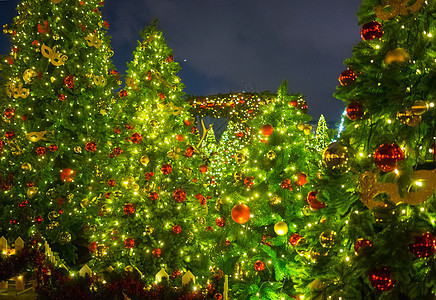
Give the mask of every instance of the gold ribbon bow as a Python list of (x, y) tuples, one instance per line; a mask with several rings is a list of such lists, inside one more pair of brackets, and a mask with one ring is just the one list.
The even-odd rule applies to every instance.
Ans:
[(89, 34), (85, 39), (87, 42), (88, 46), (93, 46), (97, 48), (100, 48), (102, 45), (102, 41), (95, 35)]
[[(33, 142), (38, 142), (40, 140), (47, 140), (49, 139), (43, 136), (48, 132), (46, 131), (42, 131), (40, 132), (33, 132), (26, 134), (26, 138)], [(49, 131), (49, 133), (54, 134), (54, 131)]]
[(63, 55), (60, 53), (56, 52), (56, 47), (58, 46), (54, 46), (53, 49), (43, 44), (41, 47), (41, 52), (43, 56), (49, 59), (52, 64), (56, 66), (60, 66), (64, 64), (68, 60), (68, 56), (67, 55)]
[(29, 89), (25, 88), (23, 88), (23, 83), (21, 82), (18, 83), (11, 81), (6, 84), (6, 92), (9, 97), (18, 98), (20, 97), (24, 99), (25, 98), (29, 95)]
[(103, 76), (94, 75), (94, 84), (98, 86), (102, 86), (104, 87), (107, 83), (107, 81), (105, 77)]

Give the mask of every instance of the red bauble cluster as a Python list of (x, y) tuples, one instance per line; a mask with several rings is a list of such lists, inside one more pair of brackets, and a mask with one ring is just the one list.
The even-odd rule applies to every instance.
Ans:
[(182, 230), (181, 226), (176, 224), (176, 226), (175, 224), (172, 228), (173, 233), (178, 234), (180, 234)]
[(122, 98), (128, 95), (128, 92), (125, 90), (120, 90), (119, 93), (120, 98)]
[(5, 114), (5, 118), (6, 117), (9, 119), (13, 118), (15, 113), (15, 109), (13, 108), (6, 108), (4, 114)]
[(304, 186), (307, 182), (307, 176), (306, 174), (301, 172), (297, 174), (297, 178), (296, 185), (302, 187), (300, 186)]
[(405, 159), (404, 153), (398, 145), (394, 143), (387, 144), (381, 144), (376, 150), (374, 154), (374, 162), (378, 169), (384, 172), (389, 172), (393, 171), (396, 167), (396, 163), (401, 160)]
[(361, 29), (361, 36), (363, 40), (371, 40), (381, 38), (383, 35), (382, 26), (379, 22), (375, 21), (373, 21), (363, 25)]
[(149, 69), (149, 71), (147, 71), (146, 81), (147, 80), (149, 81), (152, 80), (152, 73)]
[(162, 164), (161, 170), (163, 174), (167, 175), (171, 173), (172, 172), (172, 168), (170, 164), (164, 164), (163, 166)]
[(254, 184), (253, 179), (254, 181), (254, 176), (248, 176), (250, 177), (246, 177), (244, 180), (244, 183), (247, 188), (251, 188)]
[(19, 222), (15, 219), (13, 219), (9, 221), (10, 223), (10, 225), (15, 225)]
[(265, 268), (265, 264), (260, 260), (259, 260), (255, 262), (254, 265), (254, 269), (257, 271), (263, 271)]
[(93, 152), (97, 150), (96, 149), (97, 147), (95, 142), (87, 142), (85, 145), (85, 150), (89, 152)]
[(298, 233), (294, 233), (289, 239), (289, 243), (293, 246), (295, 246), (299, 243), (302, 238)]
[(225, 218), (223, 217), (218, 217), (220, 218), (216, 218), (215, 222), (218, 227), (224, 227), (225, 225)]
[(175, 139), (178, 141), (183, 142), (184, 138), (185, 137), (181, 134), (177, 134)]
[(26, 200), (22, 201), (18, 203), (18, 207), (23, 208), (27, 206), (28, 202), (29, 201)]
[(346, 109), (348, 119), (353, 120), (353, 121), (358, 120), (364, 115), (364, 108), (360, 101), (354, 101), (349, 104)]
[(150, 192), (149, 195), (150, 200), (155, 201), (159, 199), (159, 194), (156, 192)]
[(186, 150), (184, 156), (187, 157), (192, 157), (194, 153), (194, 148), (191, 146), (189, 146)]
[(433, 257), (436, 251), (436, 243), (434, 235), (429, 232), (425, 232), (427, 233), (424, 233), (420, 236), (415, 237), (415, 239), (414, 243), (408, 245), (410, 250), (416, 257), (420, 258)]
[(43, 217), (41, 216), (36, 216), (34, 220), (36, 224), (41, 224), (43, 221)]
[(74, 170), (68, 168), (64, 168), (63, 170), (62, 168), (60, 175), (60, 179), (63, 181), (69, 182), (73, 181), (74, 177), (75, 177), (77, 172)]
[(36, 153), (40, 156), (44, 156), (47, 151), (48, 150), (44, 147), (39, 147), (36, 149)]
[(132, 238), (126, 238), (124, 242), (125, 247), (128, 249), (132, 249), (135, 245), (135, 240)]
[(273, 126), (269, 124), (266, 124), (262, 126), (261, 130), (262, 134), (266, 136), (270, 136), (273, 132)]
[(196, 197), (199, 201), (201, 205), (205, 205), (207, 201), (206, 202), (206, 198), (201, 194), (199, 193), (195, 195), (195, 199)]
[(74, 87), (74, 77), (73, 75), (70, 75), (66, 76), (64, 80), (64, 84), (67, 85), (68, 88), (73, 89)]
[(179, 270), (174, 270), (172, 273), (172, 277), (175, 278), (181, 275), (181, 271)]
[(131, 141), (136, 144), (139, 144), (142, 140), (142, 138), (141, 134), (137, 133), (133, 133), (131, 137)]
[(145, 174), (145, 178), (148, 182), (154, 175), (154, 172), (146, 172)]
[(370, 271), (369, 276), (369, 280), (374, 289), (378, 291), (388, 291), (394, 287), (396, 282), (396, 281), (392, 279), (391, 272), (390, 270), (385, 267), (383, 267), (383, 268)]
[(325, 202), (321, 202), (317, 200), (317, 195), (318, 191), (312, 191), (308, 193), (307, 197), (307, 201), (309, 205), (309, 206), (312, 210), (316, 210), (325, 208)]
[(58, 97), (58, 98), (60, 101), (64, 101), (66, 99), (66, 95), (64, 94), (60, 94)]
[(109, 181), (108, 179), (108, 184), (110, 187), (114, 187), (115, 185), (115, 180), (114, 179), (110, 179)]
[(203, 165), (200, 166), (199, 169), (201, 173), (203, 173), (207, 172), (207, 166), (203, 164)]
[(360, 253), (365, 250), (371, 248), (373, 245), (374, 244), (370, 241), (366, 239), (362, 238), (359, 238), (354, 244), (354, 250), (356, 255), (362, 254)]
[(233, 207), (231, 214), (232, 218), (236, 223), (243, 224), (247, 222), (250, 218), (250, 211), (249, 207), (245, 204), (238, 204)]
[(182, 189), (177, 189), (173, 194), (173, 198), (174, 198), (176, 202), (180, 203), (185, 201), (187, 196), (186, 192)]
[(131, 215), (135, 213), (136, 209), (134, 205), (132, 204), (125, 204), (124, 207), (124, 211), (126, 215)]
[(356, 73), (355, 75), (354, 71), (348, 69), (342, 72), (339, 77), (339, 81), (342, 86), (349, 86), (355, 83), (357, 78)]
[(280, 183), (280, 187), (283, 189), (287, 189), (291, 191), (293, 190), (292, 184), (290, 179), (286, 179), (284, 180)]
[(88, 246), (89, 251), (92, 253), (94, 253), (96, 251), (97, 247), (97, 242), (95, 241), (93, 242), (91, 242)]
[(13, 131), (7, 131), (5, 134), (6, 139), (11, 139), (15, 136), (15, 132)]
[(58, 150), (58, 146), (54, 144), (51, 144), (49, 147), (50, 151), (53, 152), (57, 151)]
[(163, 251), (159, 248), (155, 248), (152, 252), (153, 256), (154, 256), (158, 258), (161, 256), (162, 252)]

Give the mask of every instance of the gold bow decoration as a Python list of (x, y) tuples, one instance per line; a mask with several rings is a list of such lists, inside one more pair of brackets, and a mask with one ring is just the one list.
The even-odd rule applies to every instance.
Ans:
[[(48, 131), (41, 131), (39, 132), (33, 132), (26, 134), (26, 138), (30, 140), (32, 142), (38, 142), (40, 140), (48, 140), (48, 138), (43, 136), (48, 133), (46, 132)], [(49, 131), (49, 133), (54, 134), (54, 131)]]
[(24, 83), (20, 82), (11, 81), (6, 84), (6, 93), (9, 97), (18, 98), (20, 97), (24, 99), (29, 95), (29, 89), (25, 88), (23, 88), (23, 84)]
[[(359, 178), (359, 184), (361, 189), (360, 200), (370, 209), (384, 205), (384, 203), (380, 201), (375, 201), (374, 199), (377, 195), (385, 193), (390, 197), (390, 201), (395, 204), (404, 203), (411, 205), (417, 205), (424, 202), (435, 193), (436, 187), (436, 169), (432, 170), (421, 170), (415, 171), (411, 177), (412, 183), (409, 187), (407, 193), (403, 196), (400, 195), (398, 186), (396, 183), (378, 182), (378, 177), (374, 174), (368, 171), (363, 173)], [(412, 188), (416, 190), (411, 191)]]
[(23, 152), (22, 151), (18, 145), (13, 141), (12, 140), (8, 140), (7, 143), (10, 148), (13, 155), (19, 155)]
[(417, 0), (413, 5), (407, 6), (411, 0), (385, 0), (381, 5), (377, 6), (374, 10), (378, 18), (384, 21), (388, 21), (390, 19), (399, 15), (407, 15), (410, 13), (414, 13), (420, 9), (424, 1), (425, 0)]
[(95, 35), (89, 34), (85, 39), (88, 45), (89, 46), (93, 46), (97, 48), (100, 48), (102, 45), (102, 41)]
[(56, 66), (60, 66), (64, 64), (68, 60), (68, 56), (67, 55), (63, 55), (60, 53), (56, 52), (56, 47), (58, 46), (53, 46), (55, 47), (51, 48), (47, 46), (43, 43), (43, 44), (41, 47), (41, 52), (43, 56), (49, 59), (52, 64)]
[(106, 78), (103, 76), (94, 75), (93, 80), (94, 78), (94, 84), (98, 86), (102, 86), (102, 87), (106, 86), (107, 82)]

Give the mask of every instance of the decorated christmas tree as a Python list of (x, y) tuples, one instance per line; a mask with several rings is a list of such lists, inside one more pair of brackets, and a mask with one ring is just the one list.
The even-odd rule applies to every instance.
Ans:
[(339, 140), (329, 145), (323, 155), (324, 167), (318, 184), (316, 197), (326, 207), (311, 214), (311, 220), (302, 234), (306, 241), (300, 245), (304, 254), (301, 258), (305, 267), (301, 274), (301, 289), (309, 299), (433, 299), (436, 292), (434, 255), (436, 251), (434, 234), (436, 206), (435, 192), (436, 186), (435, 143), (436, 135), (434, 101), (436, 94), (434, 84), (436, 77), (434, 66), (436, 57), (435, 46), (436, 5), (434, 1), (374, 1), (364, 0), (358, 15), (363, 40), (353, 48), (353, 56), (344, 61), (348, 68), (339, 77), (340, 85), (335, 96), (347, 104), (347, 119)]
[(2, 88), (0, 94), (0, 105), (2, 112), (0, 123), (0, 216), (0, 236), (5, 235), (13, 242), (19, 235), (23, 238), (42, 236), (47, 238), (54, 250), (71, 263), (76, 259), (75, 245), (80, 245), (86, 216), (80, 206), (81, 200), (88, 197), (93, 171), (97, 163), (93, 155), (106, 145), (108, 132), (106, 126), (108, 119), (106, 113), (110, 108), (110, 94), (118, 79), (111, 74), (113, 68), (110, 58), (113, 53), (109, 45), (109, 38), (105, 32), (109, 25), (102, 19), (99, 9), (103, 3), (99, 1), (52, 0), (48, 1), (26, 0), (17, 6), (18, 14), (10, 25), (4, 25), (4, 33), (9, 35), (11, 42), (11, 52), (1, 60)]
[(207, 166), (203, 164), (202, 156), (194, 150), (198, 140), (194, 133), (196, 129), (183, 99), (183, 85), (177, 75), (179, 64), (175, 61), (171, 50), (166, 44), (162, 34), (154, 23), (141, 32), (142, 39), (134, 52), (134, 60), (128, 64), (125, 89), (120, 91), (119, 111), (113, 114), (114, 127), (111, 129), (114, 135), (111, 144), (112, 152), (106, 154), (107, 161), (98, 167), (101, 172), (94, 189), (97, 199), (93, 206), (98, 208), (98, 216), (91, 226), (95, 232), (90, 235), (90, 249), (94, 254), (96, 268), (101, 270), (110, 266), (119, 270), (137, 270), (142, 273), (146, 283), (150, 284), (169, 276), (177, 287), (182, 276), (191, 271), (200, 282), (209, 275), (208, 250), (209, 244), (203, 218), (207, 210), (203, 182)]
[[(207, 188), (214, 197), (208, 203), (207, 224), (215, 239), (215, 246), (212, 252), (213, 266), (217, 277), (229, 276), (230, 298), (237, 299), (253, 297), (257, 299), (288, 299), (295, 294), (292, 277), (296, 275), (294, 263), (297, 253), (294, 248), (299, 239), (298, 230), (306, 223), (302, 221), (305, 210), (309, 210), (306, 200), (307, 194), (312, 190), (310, 182), (317, 176), (316, 151), (309, 149), (312, 138), (308, 122), (311, 118), (306, 114), (307, 106), (301, 95), (288, 95), (285, 82), (280, 88), (278, 96), (265, 98), (253, 118), (245, 118), (229, 120), (229, 128), (224, 133), (215, 153), (210, 158), (210, 166), (208, 172), (212, 179)], [(238, 110), (239, 114), (248, 113), (248, 110)]]

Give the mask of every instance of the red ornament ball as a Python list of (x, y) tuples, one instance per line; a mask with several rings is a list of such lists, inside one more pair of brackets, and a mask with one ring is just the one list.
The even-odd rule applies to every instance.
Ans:
[(172, 168), (170, 164), (164, 164), (161, 168), (162, 173), (166, 175), (170, 174), (172, 172)]
[(238, 204), (233, 207), (231, 214), (232, 218), (236, 223), (243, 224), (247, 222), (250, 218), (250, 211), (249, 207), (245, 204)]
[(363, 25), (361, 29), (361, 36), (363, 40), (371, 40), (381, 38), (383, 35), (382, 26), (379, 22), (375, 21), (373, 21)]
[(39, 147), (36, 149), (36, 153), (40, 156), (44, 156), (47, 151), (48, 150), (44, 147)]
[(300, 186), (304, 186), (307, 182), (307, 176), (306, 174), (301, 172), (297, 174), (297, 178), (296, 185), (302, 187)]
[(51, 144), (49, 147), (50, 151), (53, 152), (57, 151), (58, 150), (58, 146), (54, 144)]
[(172, 273), (172, 277), (175, 278), (181, 275), (181, 271), (179, 270), (174, 270)]
[(225, 218), (223, 217), (218, 217), (220, 218), (216, 218), (215, 222), (218, 227), (224, 227), (225, 225)]
[(199, 169), (201, 173), (203, 173), (207, 172), (207, 166), (203, 164), (204, 165), (201, 165)]
[(182, 189), (178, 189), (174, 192), (173, 197), (174, 198), (176, 202), (180, 203), (185, 201), (187, 196), (186, 192)]
[(10, 223), (10, 225), (15, 225), (19, 222), (15, 219), (13, 219), (9, 221)]
[(398, 145), (394, 143), (390, 143), (386, 144), (381, 144), (376, 150), (374, 154), (374, 162), (378, 169), (384, 172), (389, 172), (393, 171), (396, 167), (396, 163), (401, 160), (405, 159), (404, 153)]
[(125, 90), (120, 90), (119, 94), (120, 98), (122, 98), (128, 95), (128, 92)]
[(262, 134), (266, 136), (270, 136), (273, 132), (273, 126), (269, 124), (266, 124), (262, 126), (261, 130)]
[(427, 233), (424, 233), (420, 236), (415, 237), (415, 239), (414, 243), (410, 244), (409, 243), (409, 248), (412, 253), (417, 257), (420, 258), (433, 257), (436, 251), (436, 242), (434, 236), (434, 235), (429, 232), (425, 232)]
[(180, 234), (182, 230), (181, 226), (176, 224), (176, 226), (175, 224), (172, 228), (173, 233), (178, 234)]
[(41, 216), (36, 216), (34, 220), (36, 224), (41, 224), (43, 221), (43, 217)]
[(15, 113), (15, 109), (13, 108), (6, 108), (4, 113), (7, 118), (9, 119), (13, 118)]
[(176, 135), (176, 140), (182, 142), (183, 142), (184, 138), (185, 137), (181, 134), (177, 134), (179, 135)]
[(150, 200), (155, 201), (159, 199), (159, 194), (156, 192), (150, 192), (149, 195)]
[(293, 246), (295, 246), (299, 243), (302, 238), (298, 233), (294, 233), (289, 239), (289, 243)]
[(58, 98), (60, 101), (64, 101), (66, 98), (65, 94), (60, 94), (58, 97)]
[(135, 240), (132, 238), (126, 238), (124, 242), (125, 247), (128, 249), (132, 249), (135, 245)]
[(124, 211), (126, 215), (130, 215), (134, 214), (136, 210), (134, 205), (132, 204), (125, 204), (124, 207)]
[(91, 242), (88, 247), (89, 251), (92, 253), (94, 253), (96, 251), (97, 247), (97, 242), (95, 241), (93, 242)]
[(354, 101), (349, 104), (346, 109), (348, 119), (353, 120), (353, 121), (358, 120), (364, 115), (364, 108), (360, 101)]
[(85, 145), (85, 150), (89, 152), (93, 152), (97, 150), (96, 149), (97, 147), (95, 142), (87, 142)]
[(370, 271), (369, 276), (369, 280), (373, 288), (378, 291), (388, 291), (394, 287), (396, 282), (396, 281), (392, 279), (391, 275), (391, 271), (385, 267), (383, 267), (383, 268)]
[(359, 255), (364, 251), (372, 247), (373, 245), (374, 244), (370, 241), (366, 239), (362, 238), (359, 238), (354, 244), (354, 250), (356, 255)]
[(108, 184), (110, 187), (114, 187), (115, 185), (115, 180), (114, 179), (110, 179), (109, 181), (108, 179)]
[(293, 190), (291, 181), (290, 179), (286, 179), (284, 180), (280, 183), (280, 187), (283, 189), (287, 189), (291, 191)]
[(162, 252), (160, 248), (155, 248), (152, 252), (153, 256), (154, 256), (158, 258), (160, 257)]
[(76, 174), (76, 171), (73, 170), (68, 168), (64, 168), (63, 170), (62, 168), (60, 175), (60, 179), (65, 182), (65, 181), (69, 182), (73, 181), (74, 178)]
[(342, 86), (348, 86), (354, 84), (356, 81), (357, 77), (354, 71), (348, 69), (342, 72), (339, 77), (339, 81)]
[(307, 197), (307, 201), (309, 205), (309, 206), (312, 210), (316, 210), (325, 208), (325, 202), (321, 202), (317, 200), (317, 195), (318, 191), (312, 191), (308, 193)]
[(265, 265), (261, 260), (257, 260), (254, 264), (254, 269), (257, 271), (263, 271), (265, 269)]
[(214, 295), (214, 299), (217, 300), (222, 300), (223, 298), (222, 294), (221, 293), (217, 293)]
[(15, 132), (13, 131), (7, 131), (5, 134), (6, 139), (11, 139), (15, 136)]
[(131, 139), (132, 142), (136, 144), (138, 144), (142, 141), (142, 137), (141, 134), (137, 133), (133, 133), (135, 134), (132, 134)]
[(23, 208), (27, 206), (28, 202), (29, 201), (26, 200), (22, 201), (18, 203), (18, 207)]
[(191, 146), (189, 146), (186, 150), (184, 156), (187, 157), (192, 157), (194, 153), (194, 148)]
[(253, 178), (254, 180), (254, 176), (249, 176), (251, 177), (247, 177), (244, 179), (244, 183), (247, 188), (251, 188), (252, 185), (254, 185)]
[(72, 75), (67, 75), (69, 76), (65, 77), (64, 81), (65, 85), (69, 86), (68, 87), (68, 88), (73, 89), (74, 87), (74, 76)]
[(289, 104), (289, 105), (294, 107), (298, 107), (298, 101), (296, 100), (292, 100), (294, 101), (290, 101)]

